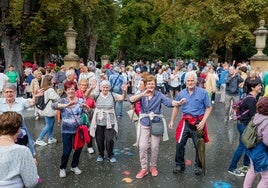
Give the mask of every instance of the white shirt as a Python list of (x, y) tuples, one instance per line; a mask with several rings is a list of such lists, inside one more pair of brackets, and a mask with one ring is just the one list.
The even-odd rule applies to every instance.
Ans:
[(8, 78), (6, 74), (2, 73), (0, 73), (0, 92), (2, 92), (4, 84), (7, 82)]

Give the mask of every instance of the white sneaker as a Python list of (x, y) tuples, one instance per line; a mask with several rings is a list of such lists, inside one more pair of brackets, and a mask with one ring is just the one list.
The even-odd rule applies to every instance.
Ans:
[(81, 174), (83, 172), (77, 167), (73, 168), (71, 168), (71, 172), (72, 171), (77, 175)]
[(48, 144), (52, 144), (57, 142), (57, 139), (53, 138), (49, 138), (48, 140)]
[(47, 144), (47, 143), (40, 139), (37, 139), (35, 143), (37, 145), (42, 146), (46, 146)]
[(89, 154), (93, 154), (94, 153), (94, 149), (91, 147), (87, 149), (87, 150)]
[(242, 172), (239, 171), (241, 170), (235, 169), (233, 170), (228, 170), (229, 173), (234, 175), (237, 176), (242, 177), (246, 175)]
[(66, 173), (65, 169), (60, 169), (60, 175), (59, 173), (60, 178), (62, 178), (66, 177)]

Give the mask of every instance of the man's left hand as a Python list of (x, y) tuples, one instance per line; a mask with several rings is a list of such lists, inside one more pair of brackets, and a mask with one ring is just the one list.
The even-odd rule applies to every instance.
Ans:
[(205, 123), (204, 123), (201, 121), (200, 123), (196, 125), (197, 129), (199, 130), (203, 130)]

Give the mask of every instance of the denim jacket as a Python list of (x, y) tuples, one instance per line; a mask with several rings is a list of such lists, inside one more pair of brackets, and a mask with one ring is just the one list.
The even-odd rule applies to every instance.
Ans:
[(255, 147), (251, 149), (246, 150), (246, 154), (249, 156), (253, 163), (254, 169), (254, 170), (256, 173), (266, 171), (268, 170), (268, 147), (262, 142)]
[(259, 137), (262, 138), (262, 142), (260, 143), (255, 147), (246, 151), (246, 153), (251, 159), (252, 160), (255, 172), (259, 172), (266, 171), (268, 170), (268, 128), (268, 117), (264, 115), (257, 113), (256, 113), (253, 120), (254, 123), (259, 124), (257, 128)]

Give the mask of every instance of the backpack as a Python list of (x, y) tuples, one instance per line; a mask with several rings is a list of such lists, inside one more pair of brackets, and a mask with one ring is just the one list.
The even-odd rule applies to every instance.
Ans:
[(253, 122), (253, 118), (248, 124), (245, 129), (243, 133), (242, 132), (241, 140), (244, 144), (247, 149), (250, 149), (255, 147), (261, 140), (258, 136), (257, 129), (257, 128), (259, 124), (254, 124)]
[(44, 95), (40, 96), (39, 96), (37, 101), (36, 106), (39, 110), (44, 110), (46, 106), (50, 100), (50, 99), (45, 103)]
[(232, 107), (232, 111), (235, 112), (235, 119), (238, 120), (239, 120), (242, 115), (244, 115), (249, 112), (249, 109), (248, 109), (243, 112), (242, 111), (242, 105), (244, 100), (249, 97), (253, 97), (254, 96), (248, 95), (243, 98), (233, 103)]

